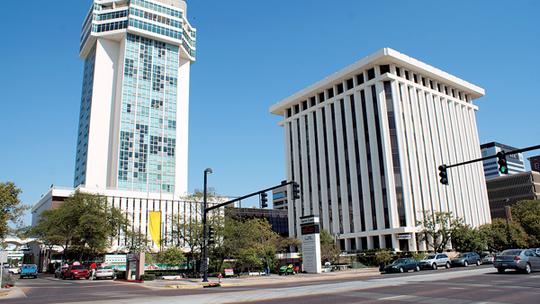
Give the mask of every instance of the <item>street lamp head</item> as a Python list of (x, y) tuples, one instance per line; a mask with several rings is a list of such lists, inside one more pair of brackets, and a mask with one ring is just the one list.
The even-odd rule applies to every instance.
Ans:
[(203, 171), (208, 174), (212, 174), (213, 172), (211, 168), (207, 168)]

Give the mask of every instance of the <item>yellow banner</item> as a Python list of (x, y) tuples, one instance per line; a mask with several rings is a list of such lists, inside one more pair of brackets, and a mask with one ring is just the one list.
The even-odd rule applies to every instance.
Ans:
[(154, 243), (159, 247), (160, 247), (161, 243), (161, 212), (157, 211), (153, 211), (148, 213), (148, 226), (150, 235)]

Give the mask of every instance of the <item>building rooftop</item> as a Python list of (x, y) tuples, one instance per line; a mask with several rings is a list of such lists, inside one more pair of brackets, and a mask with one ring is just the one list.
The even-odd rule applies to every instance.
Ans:
[(507, 151), (516, 150), (517, 150), (517, 148), (497, 142), (487, 142), (489, 143), (481, 144), (481, 149), (485, 149), (493, 147), (499, 147)]
[(313, 91), (319, 90), (331, 85), (338, 80), (351, 77), (358, 69), (371, 67), (376, 64), (385, 63), (394, 63), (403, 67), (420, 72), (433, 80), (448, 84), (462, 91), (470, 96), (471, 100), (481, 97), (485, 95), (485, 90), (477, 86), (414, 58), (408, 56), (390, 48), (383, 48), (372, 54), (323, 79), (312, 85), (284, 99), (270, 107), (270, 112), (277, 115), (282, 115), (284, 109), (289, 107), (300, 100), (308, 97), (313, 94)]

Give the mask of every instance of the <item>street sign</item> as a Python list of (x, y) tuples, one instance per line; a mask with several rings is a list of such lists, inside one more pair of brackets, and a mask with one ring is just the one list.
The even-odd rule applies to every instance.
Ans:
[(0, 264), (3, 264), (8, 262), (8, 252), (6, 251), (0, 251)]
[(412, 237), (413, 236), (409, 233), (401, 233), (403, 234), (398, 234), (397, 237), (398, 240), (410, 240)]

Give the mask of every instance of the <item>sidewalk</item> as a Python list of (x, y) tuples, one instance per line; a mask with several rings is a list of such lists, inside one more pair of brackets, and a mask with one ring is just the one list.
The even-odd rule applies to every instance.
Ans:
[[(302, 274), (283, 276), (275, 274), (268, 276), (249, 276), (230, 278), (225, 278), (221, 279), (221, 287), (231, 287), (254, 286), (259, 285), (280, 284), (293, 282), (297, 283), (332, 280), (363, 277), (376, 276), (380, 275), (378, 268), (365, 268), (361, 269), (355, 269), (317, 274)], [(144, 287), (152, 289), (165, 289), (169, 288), (180, 289), (194, 289), (203, 288), (206, 284), (201, 282), (201, 279), (180, 279), (176, 280), (165, 280), (147, 281), (143, 283)], [(218, 279), (213, 277), (208, 279), (210, 283), (217, 283)]]

